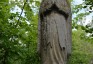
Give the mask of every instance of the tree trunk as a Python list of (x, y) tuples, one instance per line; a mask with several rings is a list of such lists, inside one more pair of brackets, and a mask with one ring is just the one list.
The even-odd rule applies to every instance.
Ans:
[(39, 31), (39, 34), (38, 32), (39, 36), (38, 51), (40, 55), (41, 59), (41, 64), (66, 64), (67, 62), (67, 60), (69, 56), (71, 53), (71, 37), (72, 39), (71, 34), (71, 10), (69, 2), (66, 0), (43, 0), (40, 7), (39, 16), (39, 25), (38, 23), (39, 29), (38, 27)]

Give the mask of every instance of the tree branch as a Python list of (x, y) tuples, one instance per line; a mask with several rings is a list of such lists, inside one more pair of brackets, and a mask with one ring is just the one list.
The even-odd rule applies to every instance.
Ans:
[(19, 23), (20, 17), (21, 17), (25, 6), (28, 1), (28, 0), (25, 1), (27, 2), (24, 2), (24, 4), (22, 8), (22, 10), (19, 17), (18, 21), (16, 25)]

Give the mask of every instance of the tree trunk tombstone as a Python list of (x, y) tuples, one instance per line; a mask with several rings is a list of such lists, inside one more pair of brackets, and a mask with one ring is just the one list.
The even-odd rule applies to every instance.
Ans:
[(40, 55), (41, 59), (41, 64), (66, 64), (67, 62), (67, 60), (69, 56), (71, 53), (71, 37), (72, 39), (71, 34), (71, 13), (70, 2), (69, 4), (68, 0), (43, 0), (41, 3), (40, 9), (39, 12), (39, 17), (38, 32), (39, 38), (38, 47), (38, 51)]

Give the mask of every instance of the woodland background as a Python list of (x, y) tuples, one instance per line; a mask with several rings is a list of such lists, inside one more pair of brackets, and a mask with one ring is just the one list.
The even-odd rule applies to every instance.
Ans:
[[(32, 0), (0, 0), (0, 64), (40, 64), (40, 58), (38, 54), (37, 53), (37, 39), (38, 33), (37, 35), (38, 29), (37, 31), (38, 23), (38, 14), (40, 3), (40, 1)], [(83, 3), (81, 4), (75, 5), (74, 2), (76, 0), (71, 0), (72, 14), (72, 54), (69, 60), (68, 59), (68, 64), (91, 64), (93, 61), (93, 16), (91, 21), (87, 21), (88, 23), (86, 25), (84, 24), (86, 20), (85, 17), (93, 13), (93, 0), (83, 0)], [(83, 11), (83, 12), (80, 11), (84, 10)]]

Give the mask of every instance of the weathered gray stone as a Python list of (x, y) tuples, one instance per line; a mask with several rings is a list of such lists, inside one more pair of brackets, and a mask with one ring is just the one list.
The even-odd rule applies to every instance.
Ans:
[(67, 55), (68, 57), (71, 53), (71, 37), (72, 39), (71, 34), (71, 10), (70, 5), (67, 0), (43, 0), (40, 7), (39, 16), (38, 32), (39, 36), (38, 51), (41, 57), (41, 63), (44, 64), (66, 64), (67, 60)]

